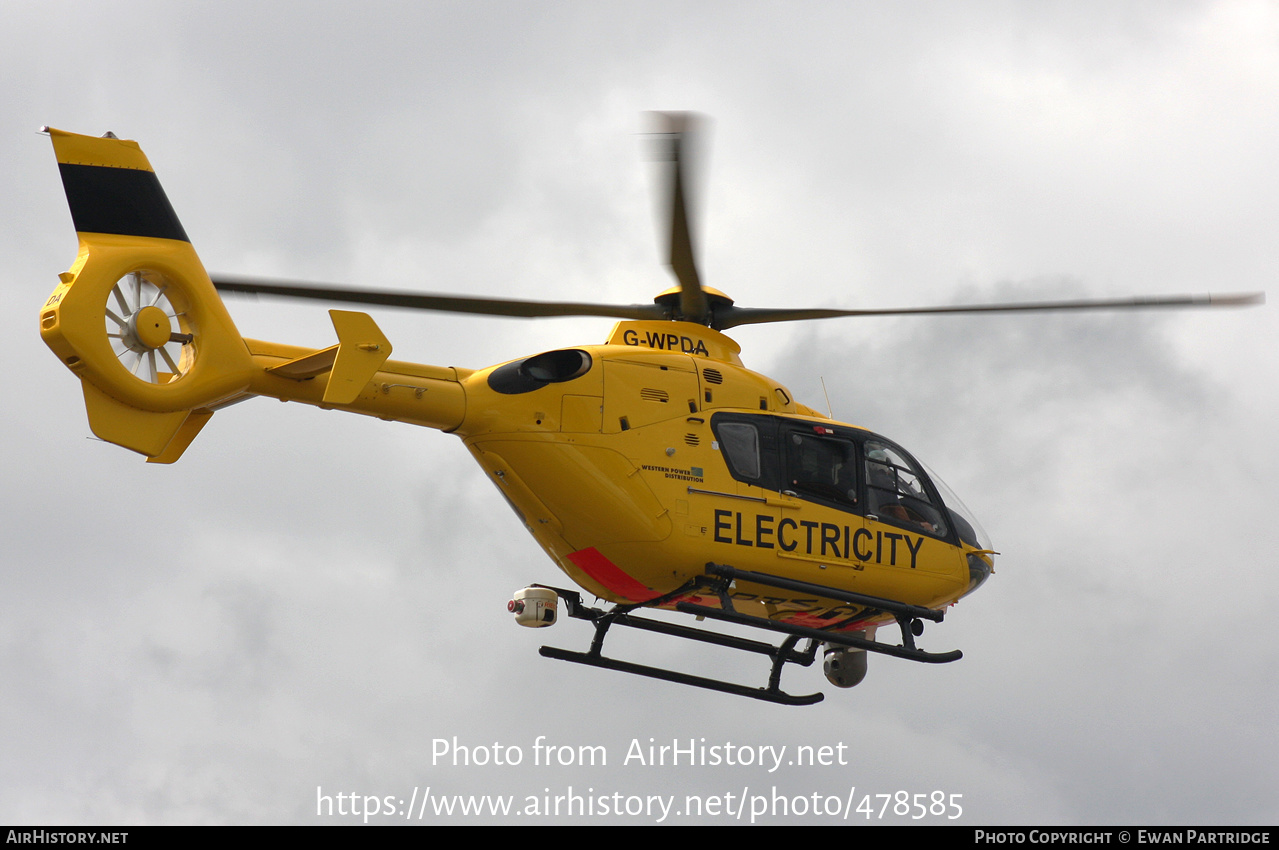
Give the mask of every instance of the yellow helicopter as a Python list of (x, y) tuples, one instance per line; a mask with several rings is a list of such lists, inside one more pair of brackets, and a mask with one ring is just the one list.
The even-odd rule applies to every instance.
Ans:
[[(586, 653), (542, 646), (541, 655), (784, 704), (812, 704), (824, 695), (786, 693), (779, 684), (784, 665), (810, 666), (821, 646), (827, 679), (848, 688), (863, 680), (869, 651), (932, 664), (959, 659), (961, 652), (927, 652), (915, 646), (924, 620), (942, 622), (946, 608), (989, 578), (996, 553), (976, 520), (953, 493), (905, 449), (879, 434), (834, 420), (797, 401), (785, 386), (742, 365), (739, 346), (722, 332), (738, 325), (846, 316), (1256, 304), (1260, 294), (870, 310), (744, 308), (700, 282), (687, 215), (685, 150), (694, 118), (665, 113), (660, 134), (670, 179), (670, 263), (678, 283), (648, 304), (621, 306), (417, 294), (231, 278), (209, 278), (138, 143), (113, 136), (89, 137), (43, 127), (52, 140), (79, 242), (79, 256), (40, 310), (41, 336), (81, 382), (93, 434), (163, 464), (177, 461), (216, 411), (256, 395), (416, 424), (458, 435), (543, 549), (576, 585), (611, 606), (589, 608), (578, 591), (537, 584), (517, 592), (507, 606), (521, 626), (553, 625), (559, 609), (596, 627)], [(218, 290), (443, 311), (526, 317), (585, 315), (619, 319), (604, 344), (556, 349), (477, 371), (391, 360), (392, 346), (367, 313), (331, 310), (337, 344), (321, 350), (241, 338)], [(630, 627), (763, 655), (772, 661), (766, 686), (754, 687), (605, 657), (602, 644), (612, 626)], [(779, 643), (634, 614), (640, 608), (662, 608), (778, 634)], [(878, 641), (878, 627), (896, 623), (900, 644)]]

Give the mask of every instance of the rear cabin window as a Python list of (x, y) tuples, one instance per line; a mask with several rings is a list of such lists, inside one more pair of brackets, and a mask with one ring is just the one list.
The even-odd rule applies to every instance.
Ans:
[(759, 479), (761, 471), (758, 430), (754, 424), (739, 422), (724, 422), (717, 427), (719, 441), (732, 471), (736, 477), (753, 481)]

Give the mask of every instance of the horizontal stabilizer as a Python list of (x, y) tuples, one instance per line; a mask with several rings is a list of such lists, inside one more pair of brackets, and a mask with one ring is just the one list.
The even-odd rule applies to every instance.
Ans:
[(325, 349), (314, 351), (267, 369), (273, 375), (300, 381), (311, 379), (330, 372), (323, 398), (323, 404), (342, 405), (353, 403), (393, 352), (391, 344), (369, 315), (358, 312), (331, 310), (330, 315), (339, 339), (339, 344)]
[(267, 368), (266, 371), (277, 376), (301, 381), (316, 377), (332, 369), (337, 357), (339, 346), (335, 345), (325, 349), (318, 350), (278, 365)]

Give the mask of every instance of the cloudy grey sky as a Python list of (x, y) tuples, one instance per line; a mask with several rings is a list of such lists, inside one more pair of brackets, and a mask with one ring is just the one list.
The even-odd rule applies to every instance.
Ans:
[[(694, 109), (713, 116), (701, 217), (704, 279), (746, 305), (870, 307), (1027, 298), (1270, 289), (1279, 260), (1279, 13), (1270, 2), (870, 3), (10, 3), (0, 9), (4, 293), (4, 590), (0, 603), (0, 823), (326, 823), (353, 819), (317, 817), (316, 792), (407, 799), (414, 793), (548, 797), (559, 794), (852, 796), (939, 791), (962, 795), (963, 823), (1272, 823), (1279, 819), (1279, 646), (1271, 608), (1279, 586), (1273, 536), (1279, 411), (1276, 309), (1167, 314), (866, 320), (738, 329), (745, 361), (821, 408), (823, 376), (836, 416), (894, 437), (936, 468), (979, 516), (1003, 555), (991, 582), (923, 636), (928, 649), (964, 649), (962, 662), (935, 667), (876, 657), (862, 686), (838, 692), (815, 669), (786, 672), (790, 691), (827, 690), (824, 704), (788, 709), (541, 659), (538, 644), (585, 647), (590, 633), (577, 621), (536, 633), (511, 624), (503, 604), (524, 583), (562, 581), (453, 436), (262, 400), (221, 412), (178, 465), (163, 468), (88, 437), (78, 384), (39, 341), (35, 313), (76, 251), (53, 157), (38, 125), (139, 139), (210, 270), (499, 296), (640, 302), (669, 284), (656, 237), (651, 168), (639, 143), (644, 109)], [(403, 359), (476, 368), (545, 349), (604, 340), (607, 320), (521, 321), (373, 312)], [(760, 746), (846, 746), (844, 765), (645, 767), (622, 763), (632, 740)], [(322, 347), (333, 337), (324, 307), (235, 300), (230, 307), (244, 335)], [(619, 634), (644, 659), (755, 683), (766, 676), (760, 662)], [(520, 767), (431, 764), (434, 740), (522, 748)], [(539, 735), (559, 744), (604, 746), (607, 766), (533, 767), (532, 746)], [(811, 814), (765, 818), (773, 824), (831, 820)], [(600, 815), (565, 822), (651, 822)]]

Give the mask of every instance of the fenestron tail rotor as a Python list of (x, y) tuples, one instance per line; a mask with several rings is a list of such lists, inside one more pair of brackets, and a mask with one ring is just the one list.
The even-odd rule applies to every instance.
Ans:
[(157, 273), (144, 270), (136, 270), (121, 278), (112, 289), (105, 310), (106, 334), (119, 361), (135, 377), (153, 384), (163, 384), (181, 377), (191, 368), (195, 356), (193, 335), (177, 330), (184, 319), (167, 294), (169, 284)]

